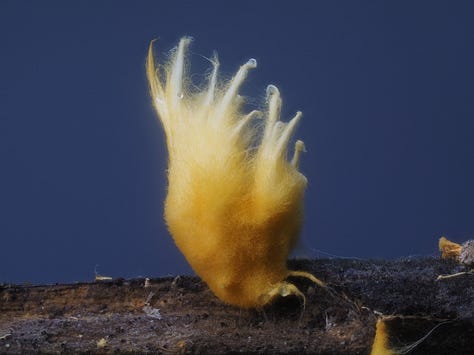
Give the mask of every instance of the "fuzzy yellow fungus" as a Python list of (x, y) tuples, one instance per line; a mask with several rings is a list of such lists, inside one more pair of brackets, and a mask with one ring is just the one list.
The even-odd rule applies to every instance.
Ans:
[(186, 68), (186, 52), (191, 40), (185, 36), (179, 43), (166, 64), (155, 66), (152, 41), (149, 48), (147, 63), (147, 72), (153, 103), (164, 128), (169, 156), (168, 167), (168, 192), (165, 203), (165, 220), (176, 244), (195, 271), (222, 301), (244, 308), (260, 307), (272, 301), (275, 297), (293, 295), (305, 298), (297, 287), (284, 280), (290, 276), (306, 277), (319, 284), (324, 285), (311, 274), (300, 271), (288, 271), (286, 264), (287, 257), (298, 239), (303, 217), (303, 197), (307, 180), (298, 170), (299, 157), (304, 148), (303, 141), (297, 141), (291, 162), (287, 160), (287, 149), (290, 139), (301, 116), (300, 111), (287, 123), (280, 121), (281, 98), (278, 89), (271, 84), (266, 88), (267, 99), (265, 112), (255, 111), (243, 113), (243, 99), (237, 94), (249, 71), (257, 66), (255, 59), (249, 59), (227, 83), (218, 80), (219, 63), (216, 56), (211, 60), (213, 68), (207, 87), (198, 91), (189, 89), (190, 80)]
[(376, 325), (376, 332), (373, 344), (372, 346), (371, 355), (393, 355), (397, 353), (389, 348), (389, 339), (388, 332), (386, 324), (383, 319), (378, 319)]
[(442, 258), (445, 259), (454, 259), (458, 260), (462, 249), (462, 246), (459, 244), (451, 241), (444, 237), (439, 238), (439, 249), (442, 253)]

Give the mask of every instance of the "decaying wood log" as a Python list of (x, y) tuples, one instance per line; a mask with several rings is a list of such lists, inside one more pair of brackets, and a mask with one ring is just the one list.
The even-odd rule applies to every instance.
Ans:
[(291, 268), (309, 271), (330, 285), (329, 291), (303, 280), (294, 279), (306, 296), (305, 309), (301, 300), (295, 297), (284, 298), (261, 310), (244, 311), (221, 303), (198, 278), (186, 276), (150, 279), (117, 280), (59, 285), (25, 286), (0, 284), (0, 353), (47, 352), (83, 352), (106, 353), (127, 351), (165, 353), (227, 353), (231, 352), (272, 353), (370, 354), (375, 334), (375, 325), (378, 319), (385, 318), (389, 347), (401, 350), (411, 350), (410, 354), (472, 354), (474, 347), (474, 275), (468, 272), (455, 277), (437, 279), (439, 275), (452, 275), (467, 269), (453, 261), (430, 258), (389, 261), (364, 261), (348, 259), (316, 260), (291, 260)]

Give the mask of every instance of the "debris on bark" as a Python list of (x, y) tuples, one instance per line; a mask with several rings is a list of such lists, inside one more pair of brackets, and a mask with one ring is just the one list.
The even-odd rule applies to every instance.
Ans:
[(387, 348), (418, 354), (471, 354), (474, 347), (474, 279), (472, 274), (465, 273), (457, 277), (437, 280), (438, 275), (449, 275), (466, 271), (466, 266), (455, 260), (431, 259), (405, 259), (393, 261), (366, 261), (347, 259), (317, 260), (290, 260), (289, 268), (309, 271), (329, 285), (329, 291), (296, 277), (293, 281), (306, 295), (306, 308), (297, 297), (280, 298), (270, 306), (257, 310), (242, 310), (224, 304), (216, 298), (203, 282), (196, 277), (180, 276), (175, 278), (135, 279), (130, 280), (118, 279), (87, 283), (27, 286), (0, 284), (0, 353), (51, 352), (79, 352), (102, 353), (122, 352), (187, 353), (273, 353), (370, 354), (374, 341), (377, 320), (382, 319), (387, 337)]

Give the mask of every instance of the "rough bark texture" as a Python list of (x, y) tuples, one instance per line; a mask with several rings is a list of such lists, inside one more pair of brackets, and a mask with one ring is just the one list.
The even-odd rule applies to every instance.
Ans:
[(381, 314), (393, 316), (387, 319), (391, 346), (398, 348), (411, 344), (426, 335), (435, 327), (426, 339), (412, 350), (411, 354), (474, 354), (474, 279), (472, 273), (437, 281), (438, 275), (462, 271), (463, 267), (453, 262), (435, 259), (426, 259), (387, 261), (332, 260), (294, 260), (289, 262), (291, 269), (306, 270), (325, 281), (330, 286), (329, 290), (322, 289), (304, 280), (292, 279), (306, 295), (306, 305), (304, 310), (301, 300), (292, 297), (278, 300), (272, 305), (262, 310), (240, 310), (220, 302), (198, 278), (185, 276), (151, 279), (147, 288), (144, 279), (122, 280), (62, 285), (32, 286), (0, 284), (0, 353), (49, 352), (86, 352), (101, 353), (124, 352), (185, 353), (278, 353), (369, 354), (374, 337), (376, 320)]

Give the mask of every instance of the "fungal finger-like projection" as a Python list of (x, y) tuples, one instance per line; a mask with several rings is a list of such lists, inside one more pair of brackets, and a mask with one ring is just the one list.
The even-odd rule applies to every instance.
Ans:
[(298, 112), (287, 122), (280, 121), (281, 98), (278, 88), (272, 84), (267, 87), (265, 108), (261, 111), (244, 112), (244, 101), (238, 92), (249, 71), (257, 66), (256, 59), (251, 59), (242, 65), (230, 81), (221, 81), (218, 76), (219, 63), (216, 55), (211, 59), (212, 69), (205, 87), (199, 90), (191, 88), (186, 53), (191, 40), (185, 36), (165, 64), (155, 64), (153, 52), (154, 41), (150, 44), (147, 61), (147, 75), (154, 106), (164, 128), (169, 156), (168, 167), (168, 191), (165, 203), (165, 220), (174, 241), (194, 270), (208, 285), (215, 295), (226, 303), (245, 308), (261, 307), (269, 303), (276, 297), (294, 295), (305, 298), (296, 286), (285, 280), (290, 276), (305, 277), (323, 286), (322, 282), (307, 272), (287, 270), (286, 262), (289, 254), (297, 242), (303, 218), (303, 195), (308, 180), (298, 169), (299, 156), (304, 149), (303, 141), (296, 141), (292, 159), (288, 160), (288, 145), (302, 114)]

